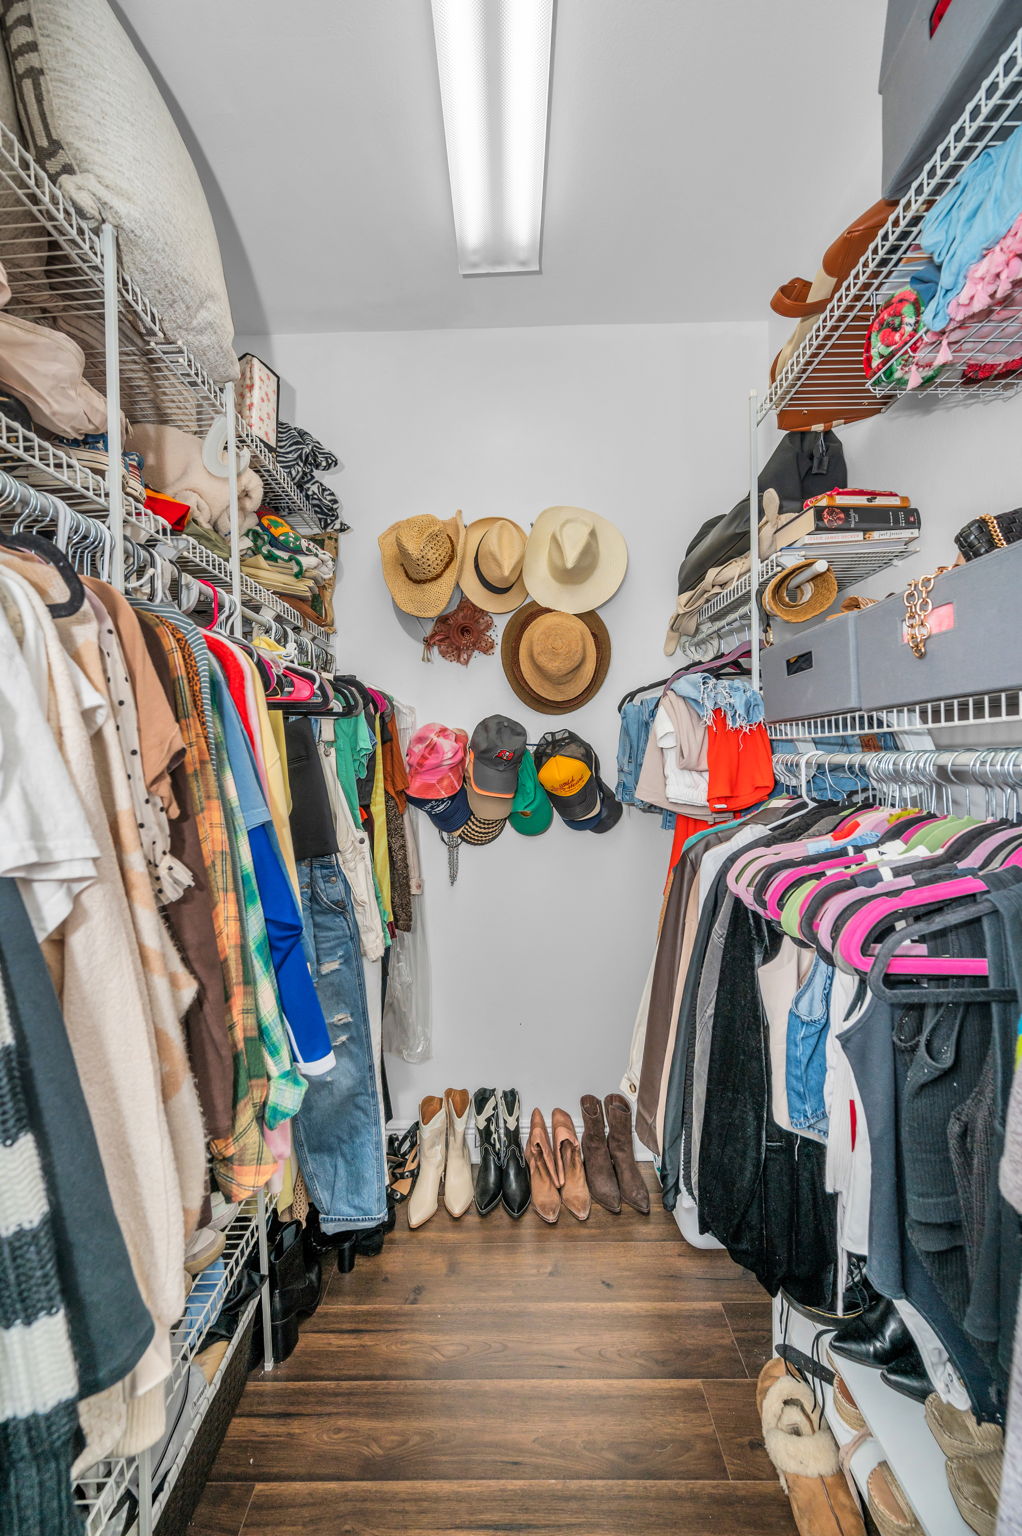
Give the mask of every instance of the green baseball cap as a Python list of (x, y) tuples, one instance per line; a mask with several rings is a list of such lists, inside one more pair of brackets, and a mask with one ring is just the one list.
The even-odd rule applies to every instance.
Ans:
[(509, 818), (512, 827), (519, 833), (529, 836), (539, 835), (548, 829), (553, 819), (553, 805), (539, 781), (535, 765), (530, 753), (526, 751), (519, 766), (517, 786)]

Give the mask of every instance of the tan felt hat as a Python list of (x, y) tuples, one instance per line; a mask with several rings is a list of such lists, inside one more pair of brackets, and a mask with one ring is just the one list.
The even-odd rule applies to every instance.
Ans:
[(403, 611), (417, 617), (437, 617), (447, 605), (457, 584), (465, 534), (460, 510), (452, 518), (441, 520), (429, 513), (404, 519), (392, 525), (378, 538), (384, 577), (395, 603)]
[(502, 636), (501, 658), (508, 681), (519, 698), (539, 713), (566, 713), (582, 707), (601, 688), (609, 668), (611, 652), (610, 637), (603, 621), (594, 611), (577, 615), (547, 609), (531, 601), (510, 618)]
[(600, 606), (614, 594), (623, 580), (627, 566), (627, 547), (623, 536), (612, 523), (585, 509), (570, 507), (552, 507), (543, 511), (533, 524), (526, 547), (523, 571), (529, 595), (544, 606), (572, 614), (579, 614)]
[(525, 531), (508, 519), (492, 517), (477, 520), (467, 527), (461, 565), (460, 584), (465, 595), (486, 611), (493, 613), (508, 613), (521, 606), (528, 596), (522, 572), (526, 541)]

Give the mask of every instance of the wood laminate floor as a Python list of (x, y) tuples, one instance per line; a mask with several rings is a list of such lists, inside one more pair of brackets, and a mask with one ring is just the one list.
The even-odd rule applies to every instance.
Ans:
[(352, 1275), (333, 1274), (324, 1302), (307, 1324), (293, 1358), (271, 1374), (250, 1379), (191, 1527), (192, 1536), (560, 1536), (794, 1536), (788, 1504), (762, 1446), (754, 1401), (754, 1377), (769, 1354), (770, 1305), (759, 1286), (722, 1253), (693, 1250), (655, 1199), (648, 1219), (628, 1211), (615, 1218), (597, 1207), (585, 1225), (564, 1214), (552, 1229), (530, 1212), (515, 1224), (500, 1210), (482, 1222), (473, 1211), (456, 1223), (443, 1212), (414, 1234), (400, 1221), (379, 1259), (359, 1260)]

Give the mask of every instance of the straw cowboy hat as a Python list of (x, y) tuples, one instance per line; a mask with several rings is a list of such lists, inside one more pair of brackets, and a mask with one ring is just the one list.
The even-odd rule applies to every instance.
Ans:
[(467, 527), (461, 566), (460, 584), (465, 595), (480, 607), (491, 613), (508, 613), (521, 606), (528, 595), (522, 573), (527, 536), (519, 526), (507, 519), (492, 517), (477, 520)]
[(537, 602), (552, 609), (579, 615), (599, 606), (610, 598), (622, 583), (627, 566), (627, 547), (622, 534), (607, 520), (581, 508), (553, 507), (542, 511), (533, 525), (527, 542), (523, 572), (529, 595)]
[(392, 525), (378, 538), (384, 577), (395, 603), (404, 612), (422, 618), (438, 616), (448, 604), (457, 584), (465, 533), (460, 510), (451, 518), (442, 521), (429, 513), (404, 519)]
[(576, 615), (550, 610), (530, 601), (513, 616), (505, 627), (501, 649), (502, 664), (509, 684), (521, 700), (539, 713), (566, 713), (582, 707), (601, 688), (609, 668), (611, 649), (609, 634), (602, 620), (594, 611)]

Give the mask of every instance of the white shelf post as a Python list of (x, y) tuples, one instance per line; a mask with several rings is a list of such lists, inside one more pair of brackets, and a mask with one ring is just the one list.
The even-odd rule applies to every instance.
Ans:
[(267, 1202), (264, 1188), (260, 1188), (257, 1197), (257, 1237), (260, 1272), (266, 1277), (263, 1282), (261, 1311), (263, 1340), (263, 1372), (272, 1372), (275, 1363), (273, 1349), (270, 1288), (269, 1279), (269, 1255), (267, 1225)]
[(119, 359), (119, 324), (117, 270), (117, 240), (115, 228), (107, 222), (102, 225), (100, 236), (103, 265), (104, 320), (108, 455), (107, 488), (109, 509), (108, 524), (113, 541), (110, 577), (112, 585), (124, 590), (124, 511)]
[(751, 675), (752, 687), (759, 692), (760, 686), (760, 652), (761, 630), (758, 597), (760, 580), (758, 459), (757, 420), (757, 390), (749, 391), (748, 405), (749, 477), (750, 587), (750, 619)]
[(231, 589), (234, 602), (234, 614), (232, 620), (232, 628), (235, 635), (241, 637), (243, 633), (239, 511), (235, 392), (234, 382), (229, 380), (224, 389), (227, 432), (228, 479), (229, 492)]

